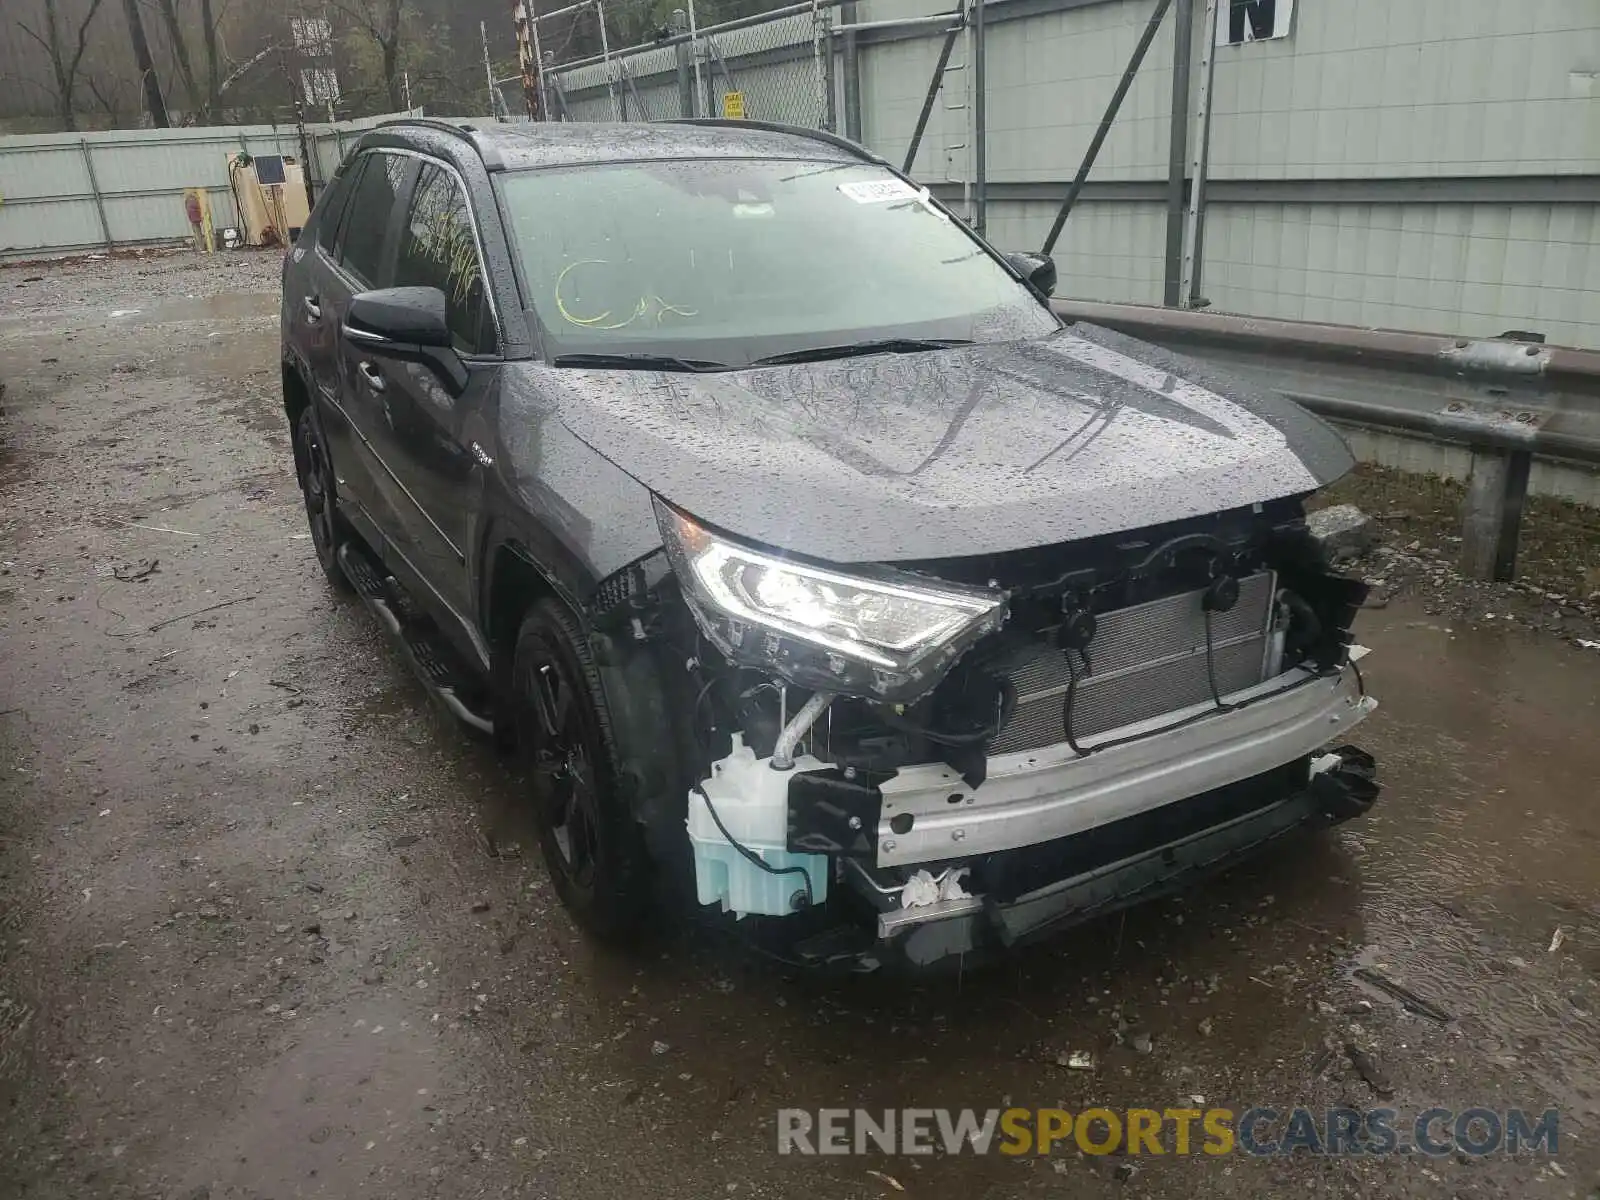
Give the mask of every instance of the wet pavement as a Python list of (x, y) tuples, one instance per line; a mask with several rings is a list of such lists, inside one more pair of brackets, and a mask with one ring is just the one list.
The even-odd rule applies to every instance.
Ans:
[[(1384, 703), (1357, 739), (1378, 756), (1386, 793), (1369, 818), (1301, 842), (1182, 897), (1089, 926), (990, 970), (918, 981), (797, 977), (710, 929), (680, 928), (628, 956), (580, 939), (552, 896), (508, 769), (434, 711), (361, 609), (332, 598), (310, 551), (277, 398), (275, 260), (177, 255), (0, 272), (0, 1196), (13, 1197), (726, 1197), (1351, 1195), (1591, 1197), (1600, 1179), (1600, 654), (1525, 629), (1454, 627), (1402, 597), (1361, 620), (1368, 684)], [(775, 1113), (785, 1107), (1184, 1107), (1199, 1095), (1207, 1106), (1561, 1109), (1560, 1158), (1056, 1157), (779, 1157)], [(1449, 1020), (1408, 1012), (1385, 981), (1397, 982)], [(1352, 1065), (1347, 1043), (1369, 1055), (1379, 1090)], [(1093, 1072), (1064, 1066), (1078, 1050), (1094, 1054)]]

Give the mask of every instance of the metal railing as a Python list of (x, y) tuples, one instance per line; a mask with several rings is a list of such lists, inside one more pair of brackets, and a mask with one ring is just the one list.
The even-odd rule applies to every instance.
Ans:
[[(836, 11), (846, 0), (818, 0), (705, 27), (696, 26), (692, 8), (676, 10), (661, 36), (646, 44), (612, 50), (606, 31), (603, 0), (586, 0), (548, 14), (519, 18), (525, 85), (531, 88), (528, 107), (534, 116), (550, 120), (661, 120), (704, 116), (739, 117), (827, 129), (837, 126), (836, 58), (833, 43)], [(540, 26), (554, 19), (578, 20), (591, 11), (599, 31), (601, 53), (557, 64), (541, 36)]]
[[(986, 0), (956, 0), (951, 12), (857, 22), (851, 0), (812, 0), (707, 27), (697, 26), (693, 2), (675, 12), (657, 40), (620, 50), (610, 47), (603, 0), (582, 0), (546, 13), (532, 13), (534, 0), (519, 0), (514, 10), (528, 116), (545, 120), (655, 120), (712, 116), (741, 117), (840, 131), (849, 136), (862, 141), (859, 45), (886, 37), (939, 37), (943, 42), (904, 161), (909, 172), (942, 90), (945, 98), (947, 141), (943, 148), (945, 183), (961, 186), (964, 214), (980, 233), (987, 231), (988, 170)], [(1204, 6), (1205, 29), (1214, 31), (1220, 0), (1152, 0), (1152, 10), (1045, 240), (1043, 252), (1052, 252), (1159, 29), (1173, 10), (1175, 54), (1167, 199), (1166, 303), (1177, 305), (1180, 288), (1193, 304), (1199, 299), (1206, 139), (1211, 57), (1203, 54), (1197, 152), (1189, 155), (1190, 57), (1197, 3)], [(561, 20), (591, 22), (598, 31), (600, 54), (558, 63), (540, 28)], [(960, 62), (951, 62), (958, 40), (964, 44)]]
[(1512, 338), (1470, 339), (1144, 306), (1058, 300), (1052, 305), (1062, 317), (1102, 325), (1237, 371), (1333, 422), (1467, 446), (1472, 453), (1460, 560), (1463, 571), (1472, 578), (1505, 581), (1514, 577), (1519, 533), (1533, 458), (1548, 458), (1600, 470), (1600, 353)]

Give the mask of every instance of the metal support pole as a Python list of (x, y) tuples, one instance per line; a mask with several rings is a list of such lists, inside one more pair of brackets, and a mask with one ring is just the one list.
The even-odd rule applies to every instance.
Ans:
[(603, 0), (594, 0), (599, 28), (607, 90), (611, 101), (613, 119), (621, 121), (622, 116), (609, 48), (609, 44), (603, 4)]
[[(693, 69), (695, 105), (698, 105), (701, 88), (700, 53), (698, 43), (698, 32), (694, 0), (687, 0), (687, 7), (690, 56)], [(707, 115), (715, 115), (715, 106), (709, 106)], [(692, 117), (700, 114), (692, 109), (687, 115)]]
[[(244, 230), (246, 224), (237, 191), (233, 187), (232, 168), (230, 165), (230, 195), (233, 202), (236, 216), (237, 226), (240, 230)], [(241, 130), (238, 137), (238, 141), (241, 155), (250, 157), (248, 138), (245, 133)], [(343, 159), (342, 132), (335, 126), (335, 133), (340, 136), (339, 151), (341, 164)], [(309, 163), (306, 169), (309, 175), (310, 168)]]
[[(932, 24), (940, 24), (949, 19), (949, 14), (941, 12), (919, 16), (860, 22), (854, 22), (850, 16), (846, 14), (845, 21), (851, 23), (842, 23), (835, 27), (836, 32), (842, 33), (853, 30), (857, 32), (881, 29), (900, 29)], [(840, 8), (847, 14), (854, 11), (853, 0), (844, 0)]]
[(1105, 111), (1042, 248), (1044, 254), (1051, 253), (1073, 208), (1114, 121), (1172, 0), (1157, 0), (1156, 6)]
[[(688, 118), (695, 115), (695, 91), (691, 64), (693, 49), (690, 43), (679, 41), (675, 45), (680, 117)], [(687, 16), (684, 9), (675, 9), (671, 15), (669, 23), (675, 37), (687, 29)]]
[(113, 247), (103, 196), (99, 188), (91, 151), (86, 139), (80, 139), (80, 147), (84, 162), (87, 176), (102, 233), (102, 238), (108, 250)]
[(1481, 581), (1508, 582), (1514, 579), (1521, 519), (1525, 505), (1532, 458), (1531, 451), (1474, 447), (1464, 513), (1461, 569), (1467, 577)]
[(986, 147), (986, 79), (985, 0), (973, 0), (973, 88), (974, 229), (982, 237), (986, 230), (987, 174)]
[(308, 212), (315, 207), (316, 193), (313, 180), (313, 172), (310, 168), (310, 145), (307, 131), (302, 93), (297, 81), (290, 80), (293, 87), (295, 120), (302, 163), (305, 164), (302, 174), (306, 195)]
[(499, 106), (496, 101), (497, 91), (491, 60), (487, 35), (486, 22), (480, 20), (480, 36), (483, 62), (488, 90), (489, 113), (490, 119), (499, 120)]
[(537, 121), (548, 121), (548, 111), (543, 72), (544, 62), (540, 42), (537, 16), (533, 8), (533, 0), (522, 0), (523, 7), (519, 11), (520, 15), (519, 28), (526, 28), (526, 39), (519, 39), (519, 53), (528, 55), (521, 64), (525, 101), (530, 119)]
[(1174, 36), (1174, 65), (1170, 130), (1167, 205), (1164, 305), (1177, 308), (1182, 301), (1187, 150), (1193, 49), (1194, 0), (1176, 0)]
[(816, 0), (812, 0), (811, 19), (814, 81), (817, 107), (816, 128), (828, 128), (828, 111), (831, 106), (828, 90), (828, 74), (823, 61), (823, 48), (825, 40), (822, 9)]
[[(715, 56), (716, 52), (714, 42), (708, 37), (704, 43), (706, 57), (703, 77), (703, 91), (701, 100), (704, 115), (714, 118), (721, 116), (721, 110), (717, 100), (716, 82), (718, 62)], [(724, 66), (724, 75), (726, 80), (726, 70)]]
[(856, 32), (848, 26), (854, 22), (856, 14), (856, 0), (845, 0), (840, 15), (845, 27), (842, 36), (841, 53), (843, 77), (844, 133), (846, 137), (858, 142), (863, 141), (861, 103), (859, 50)]
[(821, 43), (825, 81), (825, 97), (824, 128), (830, 132), (838, 132), (838, 122), (837, 75), (835, 57), (835, 45), (832, 26), (833, 9), (826, 9), (824, 17), (824, 36)]
[(923, 136), (942, 83), (945, 72), (958, 38), (966, 23), (962, 12), (959, 8), (952, 14), (953, 22), (948, 30), (932, 75), (927, 93), (912, 134), (902, 168), (903, 173), (910, 174)]
[(573, 114), (562, 80), (562, 73), (552, 70), (550, 74), (551, 84), (555, 99), (555, 104), (560, 113), (560, 119), (565, 122), (572, 122), (576, 119)]
[(1203, 237), (1205, 194), (1208, 169), (1216, 42), (1220, 0), (1206, 0), (1200, 80), (1196, 116), (1196, 148), (1191, 164), (1192, 179), (1186, 223), (1183, 292), (1183, 303), (1190, 308), (1200, 307), (1203, 267)]

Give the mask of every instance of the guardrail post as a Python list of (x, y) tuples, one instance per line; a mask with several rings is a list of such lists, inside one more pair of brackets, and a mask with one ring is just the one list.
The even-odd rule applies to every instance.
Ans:
[(1508, 582), (1514, 579), (1519, 532), (1527, 494), (1532, 456), (1530, 451), (1479, 447), (1473, 449), (1464, 516), (1461, 568), (1467, 577), (1483, 581)]
[(80, 139), (80, 146), (93, 199), (97, 213), (104, 243), (109, 252), (113, 247), (103, 196), (98, 184), (91, 151), (87, 139)]

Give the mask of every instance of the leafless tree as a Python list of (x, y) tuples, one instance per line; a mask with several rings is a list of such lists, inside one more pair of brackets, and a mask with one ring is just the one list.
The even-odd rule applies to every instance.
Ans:
[(74, 100), (79, 68), (87, 46), (89, 29), (104, 0), (92, 0), (84, 17), (78, 25), (73, 43), (69, 46), (64, 34), (57, 0), (43, 0), (44, 30), (42, 34), (19, 19), (16, 26), (44, 48), (49, 57), (55, 82), (59, 115), (67, 131), (78, 129)]
[(166, 129), (170, 124), (166, 100), (155, 67), (137, 0), (122, 0), (129, 31), (131, 47), (143, 90), (146, 110), (154, 127)]
[(360, 32), (372, 39), (379, 51), (383, 80), (390, 112), (406, 108), (400, 58), (401, 54), (402, 24), (409, 0), (332, 0), (332, 6), (350, 20)]
[(224, 73), (218, 26), (221, 16), (214, 8), (213, 0), (199, 0), (199, 30), (204, 56), (204, 78), (198, 77), (189, 44), (190, 31), (186, 29), (176, 0), (155, 0), (155, 7), (162, 21), (173, 58), (174, 67), (187, 95), (191, 111), (199, 121), (209, 122), (219, 106)]
[[(265, 27), (250, 11), (237, 20), (230, 17), (230, 0), (197, 0), (197, 13), (186, 12), (180, 0), (140, 0), (152, 6), (159, 17), (175, 75), (187, 97), (191, 122), (210, 123), (219, 119), (225, 95), (239, 80), (278, 49), (276, 41), (264, 37)], [(235, 60), (228, 50), (226, 34), (229, 29), (236, 35), (243, 33), (246, 42), (256, 48), (241, 60)]]

